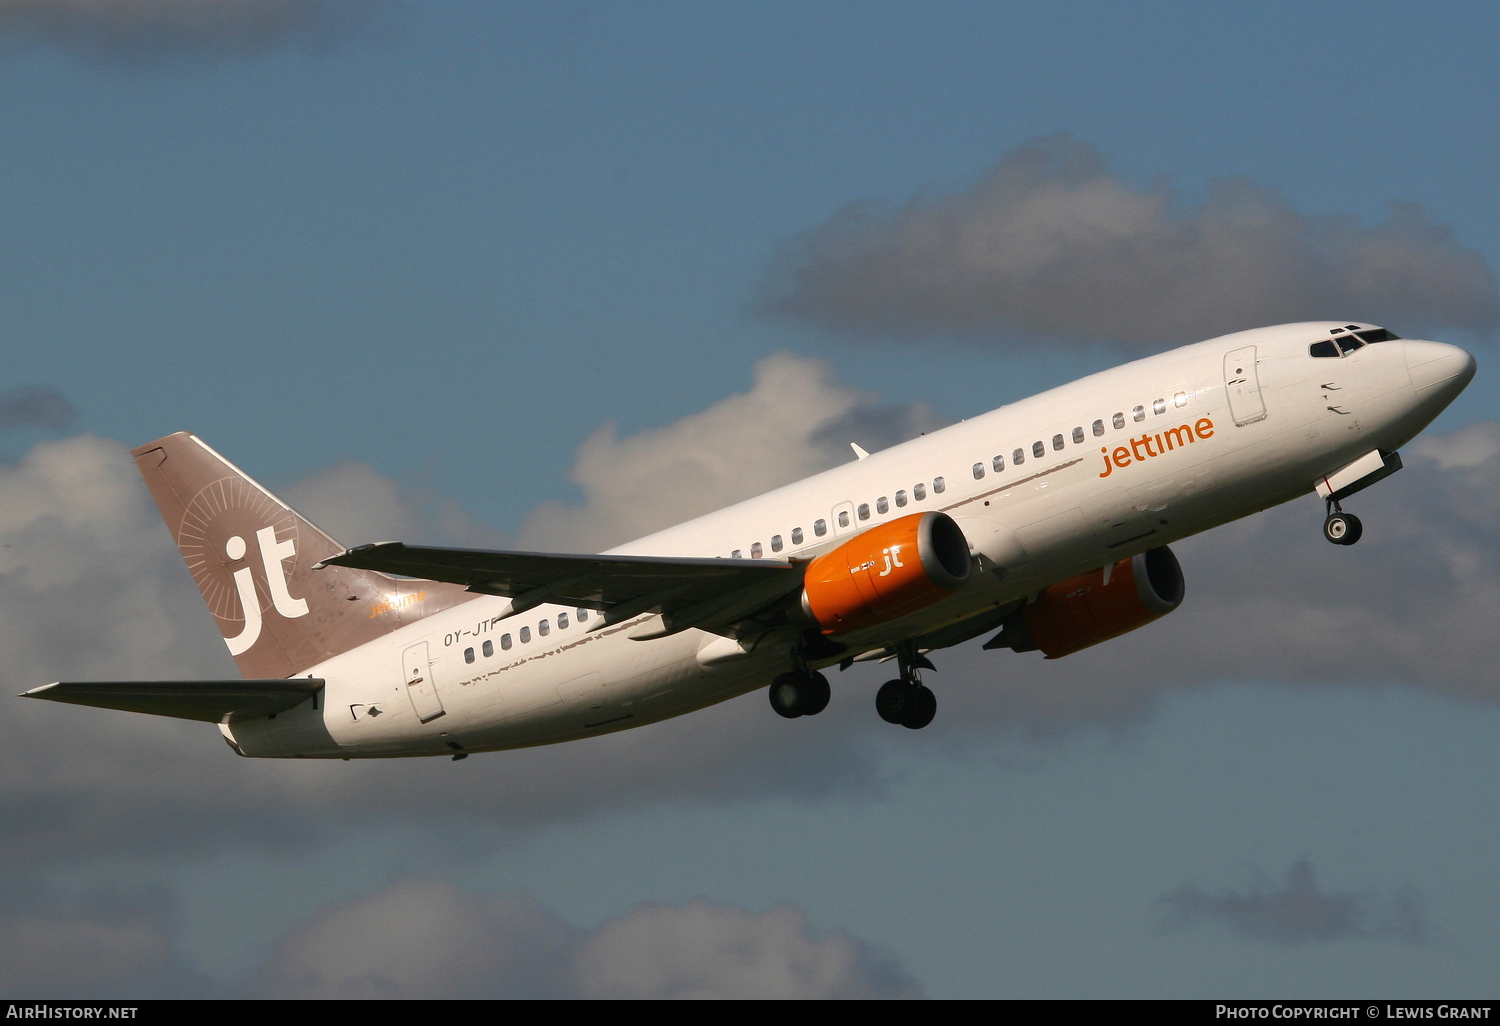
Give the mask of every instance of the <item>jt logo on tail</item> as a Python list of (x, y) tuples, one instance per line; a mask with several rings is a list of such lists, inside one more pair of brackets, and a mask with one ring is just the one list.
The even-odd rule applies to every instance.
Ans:
[[(292, 597), (287, 589), (288, 581), (282, 561), (296, 555), (295, 540), (276, 541), (274, 526), (257, 530), (255, 535), (264, 570), (266, 583), (276, 612), (289, 620), (304, 616), (309, 612), (306, 600)], [(237, 636), (224, 638), (230, 654), (237, 656), (249, 650), (260, 637), (262, 626), (261, 608), (257, 597), (251, 567), (245, 566), (233, 571), (233, 578), (244, 619), (244, 628)], [(231, 563), (245, 559), (247, 545), (243, 537), (236, 535), (228, 538), (225, 544), (225, 553)]]

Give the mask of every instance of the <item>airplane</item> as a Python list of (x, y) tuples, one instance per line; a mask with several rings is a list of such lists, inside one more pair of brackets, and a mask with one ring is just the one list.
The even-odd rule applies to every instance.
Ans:
[(472, 754), (562, 742), (642, 726), (765, 688), (773, 711), (786, 719), (815, 715), (829, 704), (832, 689), (822, 669), (893, 659), (898, 673), (876, 693), (876, 714), (891, 724), (918, 730), (933, 721), (937, 702), (921, 671), (936, 672), (929, 654), (992, 633), (983, 646), (1059, 658), (1146, 625), (1184, 602), (1184, 575), (1168, 544), (1314, 491), (1325, 502), (1324, 537), (1343, 546), (1359, 541), (1363, 524), (1342, 502), (1402, 468), (1398, 449), (1430, 423), (1472, 380), (1476, 361), (1461, 347), (1406, 339), (1372, 323), (1305, 322), (1238, 332), (1123, 364), (873, 454), (854, 444), (851, 462), (599, 554), (467, 550), (388, 542), (344, 548), (193, 435), (179, 431), (131, 453), (244, 680), (231, 681), (57, 682), (24, 692), (24, 697), (214, 722), (233, 751), (245, 757), (345, 759)]

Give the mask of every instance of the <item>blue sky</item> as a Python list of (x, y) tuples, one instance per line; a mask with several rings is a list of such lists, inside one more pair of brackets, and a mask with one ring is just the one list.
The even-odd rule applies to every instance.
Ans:
[[(809, 402), (838, 404), (881, 445), (922, 423), (955, 420), (1175, 341), (1173, 311), (1120, 311), (1117, 332), (1003, 311), (968, 334), (908, 318), (870, 332), (850, 310), (765, 309), (776, 280), (842, 210), (875, 227), (939, 208), (973, 212), (995, 167), (1028, 147), (1071, 145), (1101, 161), (1094, 180), (1121, 202), (1159, 198), (1158, 222), (1200, 230), (1226, 189), (1286, 218), (1303, 250), (1381, 244), (1391, 203), (1420, 204), (1410, 321), (1389, 326), (1474, 347), (1481, 373), (1401, 476), (1359, 498), (1368, 540), (1332, 558), (1309, 499), (1181, 547), (1190, 600), (1169, 622), (1054, 665), (970, 646), (939, 660), (940, 722), (917, 736), (872, 721), (873, 674), (846, 674), (819, 723), (774, 723), (759, 693), (638, 735), (549, 751), (353, 769), (240, 763), (199, 725), (137, 726), (89, 709), (6, 711), (9, 860), (48, 897), (0, 900), (4, 944), (57, 954), (8, 989), (157, 994), (275, 991), (276, 960), (404, 880), (440, 880), (461, 894), (525, 894), (562, 917), (587, 946), (649, 904), (804, 910), (810, 933), (907, 974), (884, 990), (950, 996), (1482, 995), (1495, 980), (1497, 692), (1491, 612), (1499, 410), (1489, 377), (1500, 244), (1500, 103), (1493, 5), (1299, 4), (342, 4), (201, 0), (212, 18), (186, 22), (174, 0), (0, 0), (0, 305), (7, 360), (0, 388), (53, 388), (78, 411), (65, 430), (23, 418), (2, 440), (15, 626), (2, 636), (20, 688), (64, 676), (231, 673), (136, 483), (109, 468), (124, 447), (187, 428), (357, 543), (386, 528), (405, 538), (503, 544), (526, 539), (544, 502), (579, 507), (607, 534), (612, 484), (574, 466), (579, 445), (613, 422), (619, 453), (678, 445), (671, 427), (764, 386), (760, 363), (778, 352), (826, 362), (774, 364), (823, 379)], [(69, 929), (112, 923), (111, 974), (90, 975)], [(1274, 918), (1301, 863), (1316, 873), (1301, 929)], [(830, 453), (795, 431), (750, 477)], [(436, 971), (423, 993), (487, 991)], [(135, 35), (110, 13), (129, 9), (163, 31)], [(1207, 911), (1170, 926), (1184, 892)], [(1274, 288), (1256, 310), (1303, 310)], [(1062, 305), (1111, 311), (1077, 287)], [(1416, 906), (1420, 931), (1389, 925)]]

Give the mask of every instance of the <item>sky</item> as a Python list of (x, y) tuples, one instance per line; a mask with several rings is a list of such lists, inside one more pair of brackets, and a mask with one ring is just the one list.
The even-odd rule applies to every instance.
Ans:
[(0, 0), (0, 644), (12, 693), (57, 679), (230, 677), (235, 672), (126, 453), (132, 445), (189, 429), (348, 544), (391, 538), (457, 545), (596, 551), (847, 460), (851, 440), (872, 451), (1113, 364), (1228, 331), (1306, 318), (1352, 319), (1470, 347), (1481, 367), (1473, 385), (1404, 455), (1407, 468), (1351, 503), (1366, 525), (1358, 547), (1327, 546), (1311, 496), (1175, 545), (1188, 582), (1184, 607), (1148, 628), (1057, 661), (966, 645), (934, 655), (938, 719), (920, 733), (888, 727), (873, 714), (878, 666), (835, 675), (832, 704), (820, 717), (781, 721), (757, 692), (677, 720), (593, 740), (461, 761), (293, 762), (239, 759), (203, 724), (9, 699), (0, 716), (0, 990), (16, 996), (1486, 997), (1500, 973), (1500, 680), (1500, 397), (1490, 379), (1500, 315), (1500, 98), (1494, 5), (1345, 4), (466, 3), (374, 0)]

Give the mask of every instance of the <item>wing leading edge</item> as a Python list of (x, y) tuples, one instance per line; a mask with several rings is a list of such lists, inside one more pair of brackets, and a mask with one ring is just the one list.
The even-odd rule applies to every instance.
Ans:
[(59, 702), (220, 723), (272, 714), (290, 709), (316, 694), (326, 683), (317, 677), (261, 680), (84, 682), (55, 682), (24, 692), (19, 696)]
[(409, 546), (397, 541), (357, 547), (323, 561), (319, 566), (341, 566), (463, 585), (470, 591), (512, 599), (510, 616), (545, 603), (600, 610), (604, 614), (595, 629), (651, 611), (663, 616), (662, 628), (642, 637), (658, 637), (692, 627), (712, 630), (734, 624), (771, 605), (800, 586), (805, 563), (776, 559), (741, 559), (535, 553)]

